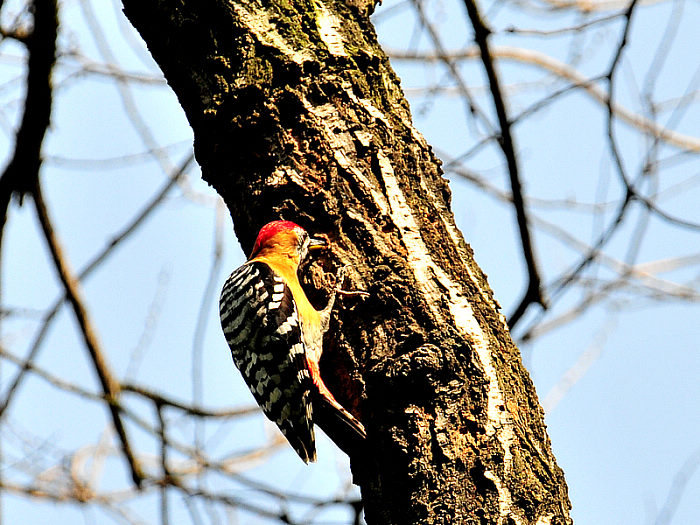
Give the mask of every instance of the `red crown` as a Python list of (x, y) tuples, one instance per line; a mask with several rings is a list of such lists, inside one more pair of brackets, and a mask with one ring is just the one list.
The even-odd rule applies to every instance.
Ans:
[(282, 220), (276, 220), (268, 223), (261, 228), (259, 232), (252, 251), (251, 253), (251, 257), (259, 251), (262, 245), (264, 245), (267, 241), (281, 231), (295, 230), (295, 229), (303, 231), (303, 229), (294, 222)]

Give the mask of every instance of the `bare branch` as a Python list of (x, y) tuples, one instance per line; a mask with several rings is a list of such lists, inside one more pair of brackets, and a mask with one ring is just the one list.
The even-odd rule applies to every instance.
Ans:
[(105, 354), (98, 340), (97, 333), (90, 319), (79, 288), (79, 281), (72, 275), (62, 248), (55, 234), (42, 193), (40, 184), (38, 180), (32, 193), (38, 217), (56, 269), (80, 327), (82, 336), (107, 399), (108, 408), (114, 425), (122, 446), (122, 450), (130, 469), (133, 482), (137, 487), (141, 486), (144, 476), (133, 452), (125, 427), (121, 418), (119, 400), (120, 388), (119, 383), (113, 375), (107, 363)]
[(260, 409), (256, 406), (252, 406), (239, 409), (218, 410), (208, 409), (196, 406), (188, 405), (168, 397), (160, 393), (155, 392), (138, 385), (125, 383), (121, 387), (122, 391), (136, 394), (150, 400), (156, 405), (167, 406), (180, 410), (191, 416), (199, 418), (230, 418), (249, 415), (259, 413)]
[(557, 36), (566, 33), (578, 33), (591, 27), (614, 21), (625, 14), (623, 13), (617, 13), (605, 16), (592, 20), (587, 21), (576, 25), (549, 30), (539, 30), (518, 28), (514, 26), (509, 26), (503, 30), (507, 33), (530, 36)]
[(26, 95), (22, 120), (16, 135), (14, 154), (0, 178), (0, 246), (8, 208), (12, 195), (16, 194), (21, 198), (32, 190), (38, 177), (41, 161), (41, 147), (50, 121), (52, 101), (51, 75), (55, 60), (58, 19), (58, 8), (56, 0), (35, 0), (33, 4), (34, 18), (34, 27), (30, 35), (24, 39), (29, 54), (27, 65)]
[(500, 128), (500, 136), (498, 141), (507, 163), (513, 200), (523, 253), (528, 273), (528, 282), (526, 290), (519, 304), (514, 311), (508, 318), (508, 322), (511, 329), (516, 325), (530, 304), (537, 303), (546, 309), (547, 304), (543, 294), (539, 269), (532, 242), (527, 210), (524, 200), (517, 158), (505, 101), (489, 47), (488, 38), (491, 32), (484, 22), (478, 8), (475, 0), (464, 0), (465, 5), (474, 30), (474, 37), (480, 51), (482, 61), (488, 78), (492, 96)]
[[(104, 249), (99, 252), (78, 274), (78, 281), (82, 281), (91, 275), (114, 251), (123, 241), (131, 236), (145, 221), (165, 198), (178, 181), (182, 178), (193, 161), (194, 157), (191, 153), (172, 174), (170, 178), (144, 207), (119, 233), (114, 236)], [(43, 320), (42, 325), (35, 337), (22, 367), (17, 375), (12, 381), (5, 397), (0, 407), (0, 422), (4, 416), (6, 409), (11, 403), (33, 361), (37, 356), (43, 342), (53, 321), (64, 301), (68, 300), (68, 295), (64, 294), (61, 298), (56, 301), (48, 310)]]

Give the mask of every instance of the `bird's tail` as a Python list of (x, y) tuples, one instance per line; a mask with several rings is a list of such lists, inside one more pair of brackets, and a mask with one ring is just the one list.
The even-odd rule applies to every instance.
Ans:
[(343, 407), (333, 398), (328, 398), (318, 394), (316, 407), (326, 430), (326, 426), (332, 426), (338, 430), (351, 436), (355, 439), (361, 440), (365, 440), (367, 437), (366, 431), (362, 423)]
[(329, 437), (344, 451), (351, 457), (365, 448), (367, 435), (364, 426), (336, 400), (321, 378), (318, 363), (307, 359), (311, 379), (314, 385), (314, 419)]
[(367, 453), (367, 435), (363, 424), (334, 400), (321, 395), (317, 392), (314, 401), (314, 421), (334, 443), (353, 460), (364, 458)]

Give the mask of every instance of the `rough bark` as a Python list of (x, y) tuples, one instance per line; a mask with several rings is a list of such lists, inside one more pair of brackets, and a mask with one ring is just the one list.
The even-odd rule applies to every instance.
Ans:
[(241, 246), (248, 252), (260, 225), (277, 218), (294, 220), (315, 234), (325, 233), (333, 248), (305, 272), (307, 288), (321, 307), (336, 268), (343, 264), (352, 267), (344, 287), (368, 290), (369, 298), (343, 297), (334, 317), (321, 372), (341, 402), (361, 418), (370, 435), (363, 453), (351, 457), (355, 480), (361, 487), (368, 524), (432, 523), (569, 523), (569, 504), (565, 480), (553, 456), (535, 391), (484, 275), (454, 223), (450, 207), (450, 191), (431, 148), (413, 126), (407, 102), (369, 21), (369, 3), (325, 0), (232, 1), (228, 0), (124, 0), (125, 12), (141, 34), (180, 101), (195, 134), (195, 150), (205, 178), (227, 202)]

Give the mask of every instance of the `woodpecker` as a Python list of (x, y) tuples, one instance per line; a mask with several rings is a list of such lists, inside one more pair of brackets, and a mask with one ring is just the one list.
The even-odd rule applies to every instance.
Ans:
[[(290, 444), (305, 463), (316, 460), (315, 438), (313, 422), (313, 400), (324, 403), (345, 426), (361, 438), (367, 437), (363, 425), (337, 402), (320, 377), (319, 362), (321, 356), (323, 334), (328, 330), (331, 312), (335, 302), (337, 289), (333, 290), (325, 308), (319, 312), (311, 305), (300, 284), (297, 272), (300, 264), (307, 256), (309, 251), (326, 246), (325, 241), (311, 238), (304, 229), (290, 221), (272, 221), (261, 228), (248, 261), (232, 272), (223, 287), (220, 299), (220, 315), (223, 332), (230, 347), (234, 363), (240, 371), (251, 392), (266, 416), (278, 426)], [(338, 287), (344, 275), (342, 268), (338, 275)]]

